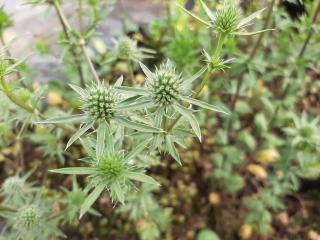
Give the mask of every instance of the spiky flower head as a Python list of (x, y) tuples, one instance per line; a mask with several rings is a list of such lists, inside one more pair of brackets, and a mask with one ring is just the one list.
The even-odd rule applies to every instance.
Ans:
[(109, 183), (110, 183), (119, 179), (126, 168), (126, 166), (122, 156), (118, 154), (116, 154), (108, 155), (110, 154), (103, 156), (99, 162), (97, 169), (98, 169), (99, 175), (103, 180), (104, 182)]
[(83, 100), (83, 110), (90, 116), (97, 120), (100, 119), (104, 119), (108, 121), (115, 116), (115, 106), (119, 98), (112, 87), (105, 86), (101, 85), (95, 85), (88, 91), (86, 96)]
[(127, 37), (121, 37), (118, 42), (117, 49), (117, 55), (119, 59), (126, 60), (130, 59), (134, 54), (134, 53), (138, 51), (137, 46), (137, 42), (134, 41)]
[(223, 8), (217, 11), (213, 22), (214, 27), (216, 31), (222, 34), (229, 34), (233, 32), (236, 29), (239, 22), (240, 17), (240, 13), (238, 9), (234, 4), (225, 2)]
[(13, 176), (6, 179), (3, 184), (3, 192), (5, 196), (19, 194), (21, 191), (22, 193), (25, 186), (25, 179), (18, 176)]
[(171, 105), (178, 99), (181, 94), (181, 86), (183, 81), (180, 74), (177, 73), (174, 65), (170, 60), (160, 65), (160, 67), (156, 69), (151, 79), (147, 79), (146, 83), (148, 88), (152, 91), (153, 101), (154, 99), (155, 103), (161, 106), (167, 106)]
[(17, 216), (16, 221), (17, 226), (21, 227), (21, 228), (26, 230), (30, 230), (36, 227), (40, 224), (41, 218), (41, 214), (42, 216), (41, 210), (39, 210), (39, 206), (34, 205), (30, 205), (26, 207), (25, 207), (19, 211)]

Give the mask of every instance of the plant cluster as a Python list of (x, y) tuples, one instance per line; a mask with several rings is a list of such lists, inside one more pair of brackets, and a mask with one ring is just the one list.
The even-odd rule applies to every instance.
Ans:
[[(94, 236), (102, 238), (124, 233), (131, 239), (138, 237), (145, 240), (168, 239), (179, 232), (174, 226), (179, 223), (186, 227), (192, 225), (190, 231), (179, 233), (187, 239), (232, 239), (237, 235), (242, 239), (251, 239), (257, 234), (281, 239), (274, 227), (278, 212), (286, 213), (288, 198), (297, 198), (304, 212), (305, 205), (296, 194), (301, 182), (318, 179), (320, 175), (319, 143), (320, 137), (319, 118), (315, 116), (319, 105), (319, 64), (315, 58), (320, 52), (313, 41), (320, 29), (315, 24), (320, 11), (320, 3), (306, 3), (313, 17), (303, 16), (295, 23), (274, 0), (265, 7), (255, 3), (247, 12), (236, 1), (226, 0), (219, 4), (202, 0), (196, 1), (193, 9), (187, 9), (185, 0), (165, 1), (166, 18), (149, 24), (148, 37), (138, 35), (117, 37), (110, 48), (98, 37), (97, 26), (109, 13), (113, 6), (122, 7), (121, 1), (78, 1), (78, 27), (72, 27), (61, 6), (64, 1), (54, 0), (27, 0), (28, 4), (49, 6), (56, 14), (61, 25), (60, 46), (64, 65), (60, 68), (68, 78), (68, 82), (54, 81), (41, 85), (32, 82), (32, 73), (27, 67), (28, 58), (17, 60), (11, 56), (10, 45), (4, 42), (4, 31), (14, 23), (1, 6), (0, 11), (0, 35), (3, 46), (0, 50), (0, 98), (0, 163), (11, 157), (18, 160), (5, 166), (12, 174), (2, 180), (0, 214), (5, 220), (5, 227), (0, 229), (6, 239), (53, 239), (69, 235), (64, 226), (85, 226), (83, 231), (93, 223), (99, 224)], [(39, 150), (42, 154), (35, 153), (31, 163), (24, 160), (28, 146)], [(36, 45), (40, 55), (53, 54), (45, 42)], [(19, 174), (27, 169), (37, 169), (25, 175)], [(264, 19), (262, 25), (254, 24), (259, 17)], [(281, 217), (284, 228), (290, 224)], [(80, 232), (89, 239), (94, 237), (84, 232)], [(40, 178), (42, 187), (36, 187)], [(298, 210), (295, 217), (301, 221)], [(61, 191), (54, 188), (62, 184)], [(125, 28), (127, 19), (122, 19)], [(286, 233), (289, 238), (291, 233), (286, 229)], [(136, 231), (129, 225), (134, 224)]]

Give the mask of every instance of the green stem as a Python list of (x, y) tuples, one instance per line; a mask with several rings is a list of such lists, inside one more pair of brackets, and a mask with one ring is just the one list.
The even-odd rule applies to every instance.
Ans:
[(129, 59), (127, 62), (128, 70), (129, 79), (129, 83), (133, 84), (134, 80), (134, 75), (132, 63)]
[[(213, 74), (215, 70), (214, 68), (212, 69), (210, 68), (207, 72), (198, 88), (196, 90), (192, 97), (195, 98), (199, 97), (206, 84), (207, 84), (210, 79), (211, 75)], [(214, 52), (212, 56), (212, 61), (214, 62), (218, 60), (222, 50), (222, 48), (226, 38), (226, 35), (222, 34), (220, 35), (219, 36), (218, 41)], [(168, 133), (171, 131), (181, 118), (182, 116), (180, 113), (177, 118), (173, 121), (166, 131)]]

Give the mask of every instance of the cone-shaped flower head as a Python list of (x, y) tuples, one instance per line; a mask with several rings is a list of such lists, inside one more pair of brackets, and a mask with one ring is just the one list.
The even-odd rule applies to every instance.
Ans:
[(18, 213), (17, 218), (17, 225), (24, 229), (29, 230), (36, 227), (40, 224), (41, 217), (41, 213), (38, 206), (34, 205), (31, 205), (24, 208)]
[(100, 86), (94, 86), (89, 90), (87, 95), (83, 102), (84, 102), (83, 109), (87, 114), (96, 119), (103, 119), (110, 120), (115, 114), (115, 107), (118, 97), (113, 90), (114, 89), (110, 87)]
[(182, 89), (181, 89), (183, 81), (180, 74), (177, 74), (175, 67), (170, 61), (168, 61), (156, 69), (151, 79), (147, 79), (147, 86), (153, 93), (153, 98), (157, 105), (164, 106), (168, 106), (173, 104), (179, 97), (181, 93)]

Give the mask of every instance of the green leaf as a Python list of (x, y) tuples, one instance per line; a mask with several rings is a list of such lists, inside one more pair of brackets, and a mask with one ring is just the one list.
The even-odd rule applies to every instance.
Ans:
[(119, 122), (121, 124), (129, 128), (140, 131), (144, 132), (157, 133), (162, 133), (163, 131), (162, 129), (146, 125), (141, 123), (133, 122), (123, 117), (116, 117), (115, 120)]
[(71, 84), (68, 85), (83, 98), (87, 97), (86, 96), (86, 95), (85, 91), (81, 88), (75, 85)]
[(137, 100), (137, 101), (131, 104), (119, 104), (117, 107), (117, 111), (134, 110), (145, 108), (148, 108), (153, 106), (154, 105), (152, 100), (151, 99), (147, 100), (143, 100), (143, 98), (141, 101)]
[(142, 62), (139, 62), (140, 66), (144, 73), (147, 77), (148, 78), (152, 78), (153, 74)]
[(264, 9), (261, 9), (253, 13), (247, 17), (241, 20), (237, 26), (237, 30), (238, 29), (248, 24), (249, 23), (254, 19), (260, 15), (260, 13), (261, 13), (267, 8), (262, 8)]
[(103, 184), (99, 184), (87, 197), (81, 207), (80, 214), (80, 218), (88, 211), (101, 194), (103, 191), (105, 187)]
[(85, 139), (81, 139), (80, 137), (80, 141), (82, 146), (90, 157), (93, 158), (96, 156), (95, 152), (92, 146), (89, 141), (90, 140)]
[(51, 170), (49, 170), (50, 172), (62, 174), (75, 175), (89, 175), (94, 174), (96, 173), (96, 169), (91, 167), (70, 167), (66, 168), (63, 168)]
[(88, 130), (93, 126), (94, 122), (93, 122), (85, 124), (83, 127), (82, 127), (70, 138), (68, 142), (65, 150), (66, 150), (78, 139)]
[(132, 180), (139, 181), (145, 183), (157, 185), (161, 185), (158, 182), (151, 177), (146, 175), (146, 174), (135, 172), (129, 172), (125, 173), (125, 176), (130, 179)]
[(114, 152), (114, 147), (112, 133), (111, 129), (109, 125), (109, 124), (106, 123), (106, 149), (107, 153), (113, 154)]
[(96, 152), (96, 156), (98, 160), (99, 161), (101, 157), (104, 153), (105, 147), (105, 141), (107, 129), (106, 123), (104, 120), (99, 126), (97, 130), (97, 137)]
[(208, 22), (207, 22), (204, 20), (195, 15), (191, 12), (189, 11), (179, 4), (177, 4), (178, 7), (186, 13), (188, 14), (202, 23), (208, 26), (208, 27), (212, 27), (212, 25)]
[(136, 156), (144, 150), (147, 146), (151, 140), (151, 139), (152, 138), (148, 139), (142, 142), (133, 148), (125, 157), (125, 161), (128, 161), (135, 158), (135, 156)]
[(189, 78), (185, 80), (184, 84), (187, 86), (188, 86), (194, 82), (192, 81), (194, 81), (200, 77), (207, 69), (207, 66), (204, 67), (199, 71), (195, 74)]
[(180, 113), (190, 124), (192, 128), (196, 135), (199, 139), (201, 142), (201, 131), (199, 125), (199, 124), (193, 114), (191, 110), (187, 109), (184, 107), (178, 104), (174, 104), (176, 105), (173, 105), (174, 109)]
[(120, 186), (120, 185), (117, 181), (113, 183), (111, 187), (112, 190), (114, 191), (117, 198), (123, 205), (124, 203), (124, 193)]
[(198, 106), (205, 109), (211, 110), (217, 112), (225, 113), (226, 114), (230, 114), (226, 112), (215, 106), (199, 100), (193, 98), (187, 97), (180, 97), (184, 100), (190, 103), (191, 104)]
[(50, 119), (36, 122), (36, 123), (41, 124), (50, 124), (63, 123), (76, 122), (80, 122), (86, 119), (88, 117), (84, 114), (79, 114), (75, 115), (69, 116), (54, 118)]
[(238, 32), (233, 32), (234, 35), (247, 36), (249, 36), (259, 34), (264, 32), (276, 30), (274, 29), (267, 29), (263, 30), (254, 32), (246, 32), (242, 31)]
[(127, 93), (135, 95), (140, 95), (145, 96), (149, 95), (148, 91), (142, 88), (134, 87), (120, 86), (122, 87), (118, 87), (115, 89), (119, 90), (119, 92)]
[(172, 137), (169, 135), (167, 135), (165, 140), (166, 148), (166, 149), (173, 158), (181, 165), (182, 165), (178, 152), (175, 146), (174, 147), (174, 142), (172, 141)]
[(202, 0), (200, 0), (200, 2), (207, 15), (210, 19), (211, 21), (215, 21), (215, 17), (213, 13), (208, 7)]
[(120, 87), (122, 85), (123, 81), (123, 76), (120, 76), (116, 81), (114, 85), (114, 87)]

